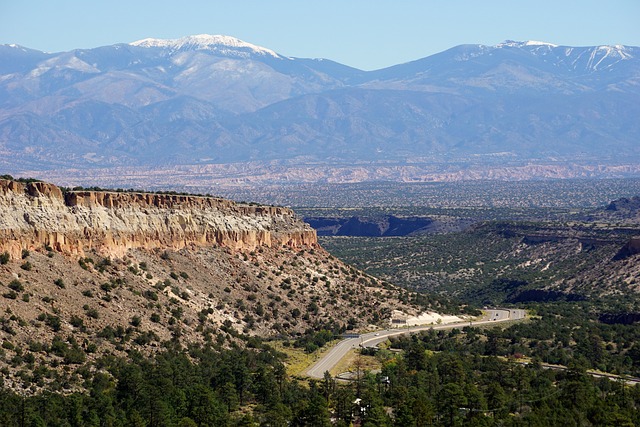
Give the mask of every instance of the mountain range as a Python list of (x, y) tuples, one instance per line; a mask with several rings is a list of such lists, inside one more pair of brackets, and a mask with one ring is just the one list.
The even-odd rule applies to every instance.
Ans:
[[(0, 45), (0, 167), (13, 175), (27, 171), (44, 177), (72, 175), (77, 171), (109, 171), (116, 167), (131, 171), (170, 170), (179, 167), (200, 171), (231, 164), (237, 169), (255, 171), (240, 174), (241, 179), (263, 175), (265, 181), (277, 180), (280, 172), (294, 170), (286, 179), (351, 181), (381, 179), (416, 181), (497, 177), (516, 179), (543, 177), (640, 175), (640, 48), (631, 46), (570, 47), (538, 42), (507, 41), (496, 46), (464, 45), (418, 60), (375, 71), (363, 71), (325, 59), (291, 58), (228, 36), (195, 35), (175, 40), (147, 39), (131, 43), (48, 54), (16, 45)], [(344, 172), (361, 169), (361, 174)]]

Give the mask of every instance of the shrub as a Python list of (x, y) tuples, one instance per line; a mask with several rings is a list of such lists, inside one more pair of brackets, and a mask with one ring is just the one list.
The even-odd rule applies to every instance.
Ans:
[(10, 255), (6, 252), (0, 254), (0, 265), (4, 265), (7, 264), (10, 259)]
[(17, 299), (17, 293), (14, 291), (12, 290), (8, 292), (3, 294), (3, 297), (10, 299)]
[(58, 332), (61, 328), (61, 321), (59, 317), (54, 315), (51, 315), (47, 314), (45, 318), (45, 324), (50, 327), (51, 327), (53, 331)]
[(97, 309), (93, 308), (90, 308), (86, 309), (86, 315), (91, 318), (96, 319), (99, 317), (99, 313), (98, 313)]
[(26, 271), (30, 271), (32, 268), (32, 264), (28, 261), (26, 261), (19, 267)]
[(30, 254), (29, 250), (25, 249), (23, 249), (21, 255), (22, 259), (26, 259)]
[(24, 290), (24, 288), (20, 281), (16, 279), (14, 279), (9, 283), (8, 287), (12, 290), (19, 292)]
[(78, 316), (74, 315), (73, 315), (70, 320), (70, 324), (75, 327), (79, 328), (83, 326), (83, 319)]
[(62, 279), (60, 278), (59, 278), (54, 281), (54, 283), (55, 285), (60, 288), (63, 289), (66, 287)]
[(104, 272), (106, 268), (107, 267), (112, 265), (111, 260), (109, 257), (102, 259), (96, 266), (99, 272)]
[(154, 301), (158, 301), (158, 296), (156, 292), (150, 290), (146, 290), (143, 292), (143, 296), (148, 299)]

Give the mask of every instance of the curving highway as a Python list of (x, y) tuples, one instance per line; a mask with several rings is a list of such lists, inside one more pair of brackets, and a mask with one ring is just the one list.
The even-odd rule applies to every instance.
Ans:
[(492, 324), (499, 322), (522, 320), (526, 318), (526, 311), (519, 309), (487, 309), (481, 319), (471, 322), (467, 321), (441, 325), (425, 325), (385, 330), (363, 334), (356, 338), (348, 338), (341, 341), (311, 367), (306, 372), (307, 376), (314, 378), (323, 378), (324, 372), (329, 371), (352, 349), (362, 346), (365, 347), (375, 347), (380, 343), (386, 341), (389, 337), (408, 334), (431, 329), (438, 330), (443, 330), (473, 326)]

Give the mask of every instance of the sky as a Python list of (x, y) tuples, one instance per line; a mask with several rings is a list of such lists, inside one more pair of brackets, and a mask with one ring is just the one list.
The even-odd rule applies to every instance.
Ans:
[(220, 34), (232, 36), (291, 57), (325, 58), (365, 70), (377, 69), (422, 58), (461, 44), (477, 44), (494, 45), (506, 40), (533, 40), (572, 46), (612, 45), (617, 44), (640, 46), (640, 0), (538, 0), (534, 1), (504, 0), (230, 0), (223, 1), (211, 0), (0, 0), (0, 44), (17, 44), (42, 51), (53, 52), (131, 42), (145, 38), (176, 38), (197, 34)]

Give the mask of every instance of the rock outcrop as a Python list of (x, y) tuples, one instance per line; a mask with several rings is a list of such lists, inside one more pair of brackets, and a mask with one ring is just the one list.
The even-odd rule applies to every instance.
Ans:
[(640, 254), (640, 237), (634, 237), (629, 240), (618, 252), (613, 258), (614, 262), (615, 261), (623, 260), (635, 255)]
[(42, 182), (25, 183), (0, 179), (0, 252), (7, 252), (14, 258), (19, 258), (23, 249), (34, 250), (48, 247), (68, 255), (83, 256), (87, 250), (96, 250), (106, 255), (121, 256), (130, 248), (162, 248), (176, 250), (190, 246), (218, 245), (237, 250), (252, 250), (261, 246), (273, 247), (284, 245), (292, 247), (313, 246), (317, 244), (316, 231), (300, 220), (289, 208), (238, 204), (232, 201), (213, 197), (98, 191), (73, 191), (64, 193), (55, 185)]

